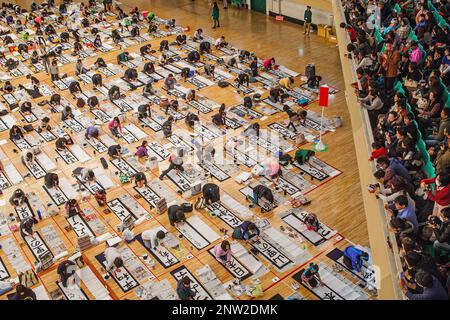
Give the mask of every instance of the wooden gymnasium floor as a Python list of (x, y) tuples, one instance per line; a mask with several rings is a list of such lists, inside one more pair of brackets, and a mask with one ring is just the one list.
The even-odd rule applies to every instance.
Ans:
[[(351, 242), (368, 247), (368, 239), (351, 129), (343, 90), (332, 96), (326, 117), (343, 116), (344, 126), (324, 136), (324, 142), (328, 144), (328, 151), (318, 154), (319, 158), (342, 172), (339, 176), (320, 182), (316, 180), (311, 182), (320, 186), (308, 194), (311, 204), (304, 209), (316, 213), (322, 222), (339, 233), (318, 247), (306, 241), (292, 240), (306, 252), (307, 261), (283, 272), (279, 272), (263, 258), (258, 257), (270, 270), (260, 278), (265, 293), (262, 299), (268, 299), (278, 294), (285, 298), (297, 292), (306, 299), (318, 299), (302, 286), (297, 291), (291, 288), (292, 276), (310, 261), (321, 263), (331, 267), (332, 263), (325, 255), (336, 247), (342, 249)], [(256, 52), (259, 58), (274, 56), (279, 63), (303, 74), (306, 63), (315, 62), (317, 74), (323, 77), (324, 82), (339, 89), (343, 86), (337, 47), (314, 34), (308, 39), (302, 35), (303, 27), (285, 22), (280, 22), (261, 14), (244, 10), (221, 10), (221, 29), (212, 30), (206, 1), (174, 0), (152, 1), (151, 10), (164, 19), (175, 17), (178, 25), (191, 27), (190, 36), (197, 27), (203, 28), (204, 32), (214, 38), (224, 35), (232, 46)], [(141, 256), (148, 253), (145, 248), (136, 241), (122, 247), (131, 249), (131, 255), (141, 263), (145, 273), (156, 281), (167, 279), (175, 290), (176, 282), (170, 272), (184, 264), (192, 274), (205, 264), (209, 264), (219, 279), (224, 283), (234, 278), (205, 249), (197, 250), (183, 237), (181, 243), (185, 251), (180, 263), (167, 269), (157, 262), (154, 269), (145, 263)], [(108, 290), (113, 299), (138, 299), (134, 289), (125, 293), (113, 279), (104, 280), (96, 256), (104, 251), (106, 246), (104, 242), (82, 252), (83, 260)], [(66, 230), (67, 222), (61, 214), (44, 220), (35, 226), (42, 236), (42, 227), (52, 225), (69, 254), (74, 253), (77, 240), (75, 232)], [(95, 220), (105, 227), (107, 232), (114, 233), (120, 221), (114, 213), (106, 214), (91, 197), (82, 203), (82, 208), (91, 210), (94, 215), (86, 218)], [(202, 95), (219, 103), (224, 102), (228, 108), (242, 102), (242, 97), (231, 88), (221, 89), (216, 85), (198, 91)], [(157, 215), (145, 200), (141, 198), (137, 202), (149, 213), (149, 218), (135, 228), (136, 235), (149, 228), (163, 225), (170, 233), (178, 232), (168, 223), (167, 214)], [(0, 140), (7, 142), (0, 147), (4, 154), (3, 163), (11, 162), (23, 176), (29, 171), (20, 163), (20, 156), (12, 150), (17, 148), (8, 138), (8, 130), (0, 133)], [(75, 182), (70, 173), (76, 166), (100, 167), (99, 155), (94, 153), (89, 145), (85, 150), (93, 159), (84, 164), (76, 163), (67, 166), (61, 159), (56, 162), (58, 174), (71, 182)], [(114, 166), (110, 164), (107, 174), (117, 185), (108, 191), (108, 201), (125, 194), (136, 195), (132, 185), (120, 185)], [(35, 192), (43, 205), (52, 202), (42, 187), (43, 181), (29, 176), (19, 187), (28, 192)], [(40, 287), (51, 293), (57, 288), (56, 265), (38, 274), (38, 282), (33, 288)], [(239, 191), (242, 187), (234, 181), (235, 172), (231, 178), (219, 184), (222, 191), (246, 206), (245, 198)], [(11, 240), (18, 244), (28, 263), (32, 265), (36, 259), (17, 231), (0, 237), (0, 243)], [(204, 209), (193, 213), (204, 221), (218, 234), (222, 235), (220, 228), (231, 229), (221, 219), (211, 217)], [(252, 210), (256, 216), (268, 219), (277, 230), (283, 223), (277, 215), (289, 208), (283, 204), (269, 213), (262, 213), (256, 208)], [(1, 211), (5, 217), (14, 212), (7, 200), (16, 186), (5, 189), (2, 199), (5, 203)], [(4, 250), (0, 250), (0, 256), (11, 278), (18, 276)], [(146, 127), (149, 141), (157, 141), (164, 145), (168, 143), (161, 132), (156, 133)], [(278, 113), (261, 122), (262, 128), (275, 121), (281, 122), (286, 119), (285, 113)], [(138, 5), (141, 10), (149, 9), (147, 1), (125, 1), (123, 7), (130, 8), (129, 4)], [(42, 149), (52, 159), (56, 158), (54, 142), (50, 142)], [(117, 50), (100, 55), (108, 62), (116, 63), (116, 55), (120, 52)], [(61, 72), (74, 77), (74, 63), (60, 67)], [(189, 131), (183, 120), (175, 124), (174, 131)], [(36, 75), (44, 84), (53, 85), (44, 72)], [(158, 169), (147, 172), (148, 180), (158, 179)], [(162, 183), (169, 190), (176, 191), (175, 185), (166, 178)], [(316, 101), (306, 107), (311, 110), (321, 112)], [(61, 122), (59, 114), (51, 114), (52, 124)], [(138, 52), (141, 43), (127, 48), (128, 52)], [(199, 115), (204, 122), (210, 122), (210, 117), (213, 113)], [(84, 66), (90, 66), (97, 57), (84, 59)], [(139, 142), (129, 145), (122, 142), (132, 153)], [(81, 285), (89, 299), (94, 299), (93, 293)], [(13, 84), (26, 83), (26, 78), (13, 79)], [(358, 281), (344, 272), (343, 277), (354, 283)], [(149, 42), (156, 48), (162, 39), (155, 39)], [(242, 129), (228, 130), (228, 134), (237, 135)], [(80, 134), (73, 133), (75, 140), (82, 141)], [(74, 102), (65, 90), (61, 95)], [(92, 90), (91, 85), (82, 85), (84, 90)], [(106, 134), (108, 130), (104, 123), (101, 133)], [(150, 281), (146, 278), (139, 280), (140, 284)], [(301, 148), (313, 148), (309, 143)], [(93, 116), (88, 110), (85, 115), (89, 117)], [(250, 170), (241, 164), (241, 170)], [(246, 295), (237, 299), (250, 299)], [(191, 84), (181, 83), (188, 88)], [(155, 87), (161, 88), (160, 81)], [(243, 283), (251, 283), (250, 278)], [(296, 84), (302, 84), (298, 78)], [(213, 243), (220, 243), (220, 238)], [(133, 120), (129, 115), (128, 122)]]

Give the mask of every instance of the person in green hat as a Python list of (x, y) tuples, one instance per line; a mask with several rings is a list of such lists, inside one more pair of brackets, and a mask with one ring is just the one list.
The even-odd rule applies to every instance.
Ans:
[(215, 27), (220, 27), (219, 16), (219, 8), (217, 2), (215, 1), (213, 5), (212, 12), (212, 16), (214, 24), (213, 29), (217, 28)]

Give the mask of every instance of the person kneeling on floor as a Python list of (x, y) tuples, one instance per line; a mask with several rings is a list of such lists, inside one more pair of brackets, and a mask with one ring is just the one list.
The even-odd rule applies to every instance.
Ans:
[(318, 265), (311, 262), (306, 270), (302, 273), (301, 278), (302, 282), (303, 282), (312, 288), (314, 288), (318, 286), (318, 285), (323, 286), (323, 283), (320, 277), (319, 272), (319, 267)]
[(183, 224), (186, 220), (185, 214), (183, 209), (181, 206), (177, 205), (173, 205), (168, 208), (168, 215), (169, 221), (171, 226), (178, 226), (179, 224)]
[(235, 239), (243, 240), (247, 242), (251, 242), (256, 241), (259, 239), (260, 231), (258, 227), (252, 222), (248, 221), (244, 221), (237, 227), (233, 230), (232, 238)]
[(354, 246), (350, 245), (351, 246), (346, 247), (344, 251), (344, 256), (343, 261), (345, 265), (348, 269), (352, 270), (358, 273), (362, 273), (362, 268), (365, 261), (368, 261), (369, 257), (368, 253), (363, 251), (359, 249)]
[[(271, 206), (274, 202), (274, 197), (272, 191), (267, 187), (264, 185), (260, 184), (253, 188), (253, 196), (247, 196), (247, 198), (253, 202), (255, 204), (259, 205), (259, 200), (261, 199), (265, 199)], [(254, 207), (251, 204), (250, 207)]]

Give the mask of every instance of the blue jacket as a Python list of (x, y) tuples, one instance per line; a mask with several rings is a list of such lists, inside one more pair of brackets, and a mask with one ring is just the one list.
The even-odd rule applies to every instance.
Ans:
[(255, 234), (251, 234), (248, 227), (250, 223), (249, 221), (244, 221), (240, 226), (240, 228), (242, 233), (242, 237), (244, 240), (248, 240), (256, 235), (259, 235), (260, 233), (259, 229), (255, 226), (255, 230), (256, 232)]
[(363, 251), (358, 249), (353, 246), (348, 246), (344, 251), (344, 256), (345, 256), (351, 260), (353, 269), (354, 270), (358, 272), (360, 271), (363, 264), (363, 260), (360, 258), (358, 257), (364, 253)]
[(402, 218), (406, 220), (411, 222), (414, 226), (415, 230), (417, 230), (418, 226), (418, 222), (414, 207), (410, 204), (403, 209), (399, 210), (397, 216), (398, 218)]
[(400, 176), (407, 180), (409, 182), (411, 182), (411, 178), (408, 171), (404, 166), (401, 161), (393, 158), (390, 159), (389, 169), (393, 170), (395, 174)]

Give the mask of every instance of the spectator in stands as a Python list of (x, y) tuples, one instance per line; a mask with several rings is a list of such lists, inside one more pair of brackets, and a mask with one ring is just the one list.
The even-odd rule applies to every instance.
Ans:
[(377, 159), (377, 164), (384, 170), (386, 174), (383, 182), (387, 183), (394, 175), (398, 175), (405, 179), (406, 181), (410, 182), (411, 178), (408, 171), (407, 170), (399, 160), (393, 158), (389, 159), (389, 158), (385, 156), (382, 156)]
[[(437, 216), (440, 211), (446, 207), (450, 206), (450, 175), (445, 173), (438, 173), (435, 178), (431, 178), (423, 179), (420, 183), (421, 188), (426, 190), (426, 193), (429, 200), (434, 201), (433, 215)], [(431, 184), (435, 184), (435, 189), (434, 193), (428, 188), (425, 187)]]
[(438, 144), (443, 141), (445, 137), (444, 132), (445, 130), (450, 131), (450, 108), (443, 108), (440, 114), (441, 116), (438, 132), (435, 134), (429, 136), (425, 139), (425, 143), (429, 146), (437, 145)]
[(403, 278), (400, 282), (400, 286), (402, 290), (409, 300), (448, 300), (448, 295), (444, 288), (438, 279), (429, 273), (425, 271), (419, 271), (415, 277), (415, 281), (419, 288), (422, 288), (421, 293), (413, 293), (409, 290), (405, 284)]
[(380, 57), (380, 62), (381, 66), (384, 71), (384, 77), (385, 89), (389, 94), (393, 89), (394, 83), (398, 73), (398, 64), (400, 60), (400, 56), (398, 51), (393, 48), (392, 42), (385, 42), (385, 49), (384, 53)]
[(414, 227), (414, 231), (417, 232), (418, 228), (418, 222), (414, 207), (409, 201), (407, 196), (403, 195), (400, 195), (394, 199), (394, 204), (389, 206), (388, 213), (393, 216), (404, 219), (412, 223)]
[(433, 228), (433, 233), (436, 239), (433, 245), (437, 257), (440, 257), (442, 250), (448, 254), (450, 253), (450, 208), (446, 207), (440, 211), (439, 215), (440, 219), (432, 219), (431, 227)]

